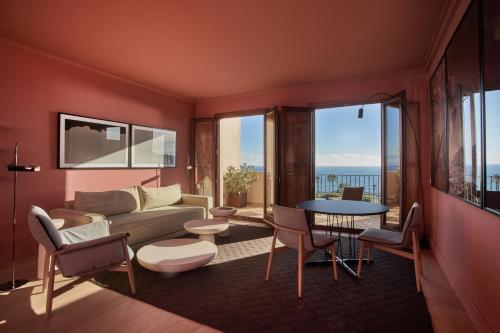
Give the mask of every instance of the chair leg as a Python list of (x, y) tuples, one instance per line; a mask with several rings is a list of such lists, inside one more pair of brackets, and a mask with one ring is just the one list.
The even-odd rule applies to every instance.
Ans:
[(371, 254), (372, 256), (371, 252), (372, 248), (373, 247), (369, 246), (367, 252), (368, 250), (367, 257), (367, 264), (369, 264), (371, 260)]
[(416, 234), (416, 231), (412, 231), (412, 248), (414, 265), (416, 281), (417, 292), (421, 292), (420, 270), (420, 259), (418, 251), (418, 242)]
[(301, 233), (298, 237), (299, 248), (298, 249), (298, 297), (301, 298), (302, 296), (302, 278), (303, 258), (303, 252), (302, 235)]
[(358, 257), (357, 276), (359, 280), (361, 278), (362, 264), (364, 252), (365, 244), (364, 240), (360, 242), (360, 247)]
[(271, 270), (273, 257), (275, 249), (276, 238), (277, 234), (277, 229), (275, 229), (274, 232), (273, 236), (271, 249), (269, 255), (267, 269), (266, 274), (265, 281), (268, 281), (270, 277)]
[(419, 272), (421, 278), (423, 275), (422, 259), (421, 254), (421, 250), (420, 243), (418, 241), (418, 237), (417, 239), (417, 243), (416, 241), (418, 255), (419, 265)]
[(43, 272), (42, 287), (42, 292), (44, 292), (46, 287), (47, 287), (47, 283), (49, 271), (50, 260), (50, 256), (49, 252), (45, 251), (44, 262)]
[(129, 282), (132, 294), (136, 294), (136, 289), (134, 276), (132, 267), (129, 255), (126, 240), (125, 242), (125, 238), (122, 242), (124, 254), (126, 261), (127, 269), (129, 280)]
[(332, 262), (334, 278), (336, 280), (338, 280), (337, 266), (336, 261), (336, 252), (335, 247), (336, 245), (334, 244), (330, 250), (331, 250)]
[(50, 260), (49, 270), (48, 275), (48, 286), (47, 291), (46, 310), (46, 314), (48, 318), (51, 316), (52, 312), (52, 305), (54, 288), (55, 270), (55, 256), (51, 255), (49, 260)]

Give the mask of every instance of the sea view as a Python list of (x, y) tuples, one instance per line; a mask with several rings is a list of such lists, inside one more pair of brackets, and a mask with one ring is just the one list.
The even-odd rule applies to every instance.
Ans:
[[(315, 168), (316, 182), (316, 193), (322, 193), (339, 191), (342, 186), (364, 186), (366, 191), (377, 193), (380, 189), (381, 171), (381, 166), (318, 166)], [(500, 164), (489, 164), (487, 167), (487, 183), (486, 185), (488, 190), (500, 190), (500, 179), (495, 179), (494, 175), (500, 175)], [(262, 173), (264, 169), (263, 166), (254, 166), (257, 172)], [(333, 175), (336, 177), (327, 177)], [(480, 182), (480, 175), (478, 180)], [(468, 166), (466, 169), (470, 169)]]

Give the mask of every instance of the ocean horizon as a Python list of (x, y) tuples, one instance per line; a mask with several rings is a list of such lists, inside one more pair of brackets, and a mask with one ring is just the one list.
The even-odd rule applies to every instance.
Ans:
[[(315, 185), (317, 193), (324, 193), (339, 191), (344, 186), (361, 186), (365, 187), (365, 191), (379, 193), (381, 188), (380, 184), (381, 178), (381, 166), (315, 166), (315, 173), (316, 181)], [(500, 164), (489, 164), (487, 167), (487, 186), (488, 190), (500, 188), (500, 184), (493, 179), (493, 176), (500, 175)], [(259, 174), (264, 172), (264, 166), (253, 166)], [(334, 180), (329, 179), (328, 175), (335, 175)], [(478, 175), (478, 184), (480, 183), (481, 179), (480, 175)]]
[[(330, 175), (328, 174), (341, 175), (381, 175), (381, 166), (380, 165), (376, 166), (315, 166), (315, 174), (318, 175), (323, 174)], [(500, 164), (487, 164), (487, 176), (500, 175)], [(264, 171), (264, 166), (253, 166), (259, 174)]]

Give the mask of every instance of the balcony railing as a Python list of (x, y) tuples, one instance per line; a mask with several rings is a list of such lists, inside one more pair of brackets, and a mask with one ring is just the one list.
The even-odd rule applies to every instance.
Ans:
[(342, 189), (345, 187), (364, 187), (364, 191), (363, 200), (368, 202), (379, 203), (381, 202), (381, 175), (350, 175), (334, 174), (336, 175), (328, 174), (316, 174), (315, 179), (315, 193), (316, 198), (325, 198), (334, 199), (342, 197)]

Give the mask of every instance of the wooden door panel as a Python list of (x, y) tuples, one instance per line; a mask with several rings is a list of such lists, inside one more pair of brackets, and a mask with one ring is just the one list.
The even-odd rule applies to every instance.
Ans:
[(280, 113), (280, 129), (281, 133), (280, 154), (280, 204), (289, 207), (295, 207), (299, 202), (312, 199), (314, 197), (313, 192), (313, 167), (314, 163), (313, 152), (313, 110), (309, 108), (283, 107)]
[(215, 144), (216, 140), (215, 133), (215, 119), (194, 119), (193, 124), (194, 143), (192, 148), (194, 159), (192, 193), (200, 195), (204, 195), (211, 196), (215, 198), (216, 194), (215, 181), (216, 163), (215, 154)]

